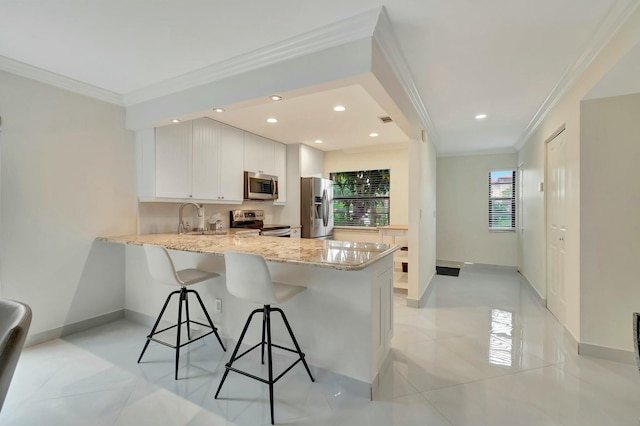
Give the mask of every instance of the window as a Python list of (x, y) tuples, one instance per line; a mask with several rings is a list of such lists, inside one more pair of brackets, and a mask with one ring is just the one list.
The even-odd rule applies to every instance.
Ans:
[(330, 177), (334, 182), (334, 200), (333, 205), (335, 226), (346, 226), (373, 227), (389, 225), (390, 179), (390, 170), (386, 169), (376, 170), (356, 171), (331, 173)]
[(489, 173), (489, 183), (488, 224), (490, 230), (502, 230), (515, 231), (516, 213), (516, 203), (515, 184), (516, 174), (515, 170), (509, 170), (507, 171), (493, 171)]

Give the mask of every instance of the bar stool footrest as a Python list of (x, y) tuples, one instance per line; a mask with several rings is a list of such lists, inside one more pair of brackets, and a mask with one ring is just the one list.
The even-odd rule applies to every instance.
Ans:
[[(262, 382), (266, 384), (271, 384), (275, 383), (283, 376), (288, 372), (296, 365), (305, 358), (305, 354), (301, 353), (299, 358), (297, 359), (278, 376), (271, 382), (268, 380), (236, 368), (232, 367), (231, 363), (236, 361), (245, 355), (262, 345), (262, 343), (257, 343), (257, 344), (248, 349), (244, 352), (238, 356), (236, 356), (233, 360), (228, 362), (224, 367), (228, 370), (233, 371), (246, 376)], [(271, 346), (276, 347), (280, 349), (289, 351), (298, 354), (296, 350), (278, 345), (272, 343)]]

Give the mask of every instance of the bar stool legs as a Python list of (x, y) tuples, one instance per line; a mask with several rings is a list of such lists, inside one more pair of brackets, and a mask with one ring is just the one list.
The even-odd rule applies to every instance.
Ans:
[[(310, 370), (305, 358), (305, 354), (301, 350), (284, 312), (279, 308), (273, 308), (269, 305), (264, 305), (263, 309), (255, 309), (250, 315), (246, 322), (237, 344), (236, 345), (230, 360), (226, 365), (224, 374), (216, 393), (215, 398), (217, 399), (229, 372), (233, 371), (269, 385), (271, 424), (274, 424), (274, 398), (273, 385), (297, 364), (302, 362), (312, 382), (315, 381)], [(259, 346), (261, 347), (261, 361), (264, 365), (264, 354), (265, 344), (267, 348), (268, 372), (268, 381), (262, 378), (233, 367), (234, 362)], [(282, 317), (284, 323), (295, 346), (295, 349), (288, 348), (278, 345), (272, 343), (271, 334), (271, 312), (278, 312)], [(262, 338), (261, 342), (255, 345), (239, 355), (237, 354), (254, 315), (261, 312), (263, 315)], [(272, 347), (274, 347), (296, 353), (298, 354), (298, 359), (294, 362), (279, 375), (274, 380), (273, 373)]]
[[(153, 341), (175, 349), (175, 363), (174, 376), (177, 381), (178, 377), (178, 368), (179, 364), (180, 348), (214, 333), (220, 345), (225, 352), (226, 350), (217, 329), (214, 325), (208, 312), (204, 305), (200, 296), (196, 290), (187, 290), (185, 286), (169, 294), (157, 319), (147, 339), (137, 362), (140, 363), (145, 352), (150, 342)], [(178, 320), (177, 324), (165, 328), (161, 330), (157, 330), (159, 324), (171, 299), (175, 295), (179, 295), (178, 312)], [(190, 320), (188, 297), (189, 292), (195, 294), (203, 312), (207, 319), (208, 325), (197, 321)], [(176, 344), (172, 345), (165, 342), (154, 337), (156, 335), (177, 327), (177, 333)], [(191, 322), (210, 329), (210, 331), (194, 339), (191, 339), (190, 326)], [(186, 323), (187, 329), (187, 336), (188, 338), (186, 342), (181, 342), (181, 325)], [(184, 302), (186, 311), (185, 310), (186, 321), (182, 321), (183, 302)]]

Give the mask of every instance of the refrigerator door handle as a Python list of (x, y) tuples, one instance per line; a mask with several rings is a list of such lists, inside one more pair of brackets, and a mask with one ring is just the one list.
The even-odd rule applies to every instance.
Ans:
[(328, 226), (329, 208), (328, 198), (326, 188), (325, 190), (324, 188), (322, 197), (323, 217), (323, 224), (325, 227)]

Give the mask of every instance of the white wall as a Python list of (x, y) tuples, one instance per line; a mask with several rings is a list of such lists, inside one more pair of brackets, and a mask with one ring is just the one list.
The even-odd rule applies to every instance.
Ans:
[(517, 236), (515, 232), (488, 232), (488, 175), (489, 171), (508, 170), (515, 170), (517, 165), (517, 154), (512, 154), (449, 157), (439, 157), (437, 164), (437, 244), (436, 257), (441, 260), (460, 261), (498, 265), (517, 266)]
[(34, 314), (29, 336), (58, 329), (62, 326), (124, 309), (124, 247), (93, 241), (96, 236), (134, 233), (136, 229), (135, 150), (133, 135), (125, 129), (124, 112), (122, 108), (0, 71), (0, 113), (3, 123), (0, 139), (1, 150), (0, 281), (3, 297), (24, 301), (31, 306)]
[[(538, 191), (536, 182), (543, 181), (545, 162), (545, 141), (562, 126), (566, 126), (566, 158), (567, 164), (566, 211), (568, 227), (566, 238), (567, 258), (565, 267), (566, 275), (567, 322), (566, 327), (577, 341), (581, 341), (580, 317), (587, 314), (581, 313), (580, 264), (580, 226), (580, 160), (580, 102), (589, 92), (640, 40), (640, 9), (637, 9), (624, 25), (594, 60), (527, 139), (519, 152), (518, 161), (524, 164), (524, 179), (525, 183), (523, 204), (524, 226), (522, 237), (522, 244), (525, 255), (519, 269), (522, 273), (542, 296), (546, 298), (546, 260), (544, 210), (544, 199)], [(628, 328), (628, 323), (615, 325)], [(628, 347), (630, 342), (620, 345)]]
[(418, 232), (409, 232), (409, 265), (418, 265), (409, 267), (409, 286), (407, 298), (409, 306), (418, 307), (435, 274), (436, 252), (436, 213), (437, 209), (436, 188), (436, 152), (431, 140), (425, 142), (411, 142), (409, 148), (410, 159), (409, 164), (409, 171), (412, 178), (409, 183), (409, 191), (413, 194), (420, 194), (416, 197), (411, 197), (409, 201), (409, 230), (418, 229)]
[(398, 149), (377, 151), (357, 152), (334, 151), (325, 153), (324, 160), (324, 172), (327, 177), (333, 172), (338, 172), (379, 169), (390, 169), (390, 191), (391, 195), (390, 204), (390, 223), (395, 224), (408, 224), (408, 216), (409, 196), (408, 185), (409, 181), (408, 150), (407, 144), (403, 144)]
[(580, 261), (581, 327), (581, 339), (583, 343), (631, 351), (633, 347), (631, 336), (631, 314), (640, 310), (640, 287), (635, 266), (640, 258), (640, 169), (636, 166), (640, 155), (640, 94), (582, 102), (581, 111), (581, 195), (580, 199), (581, 231)]

